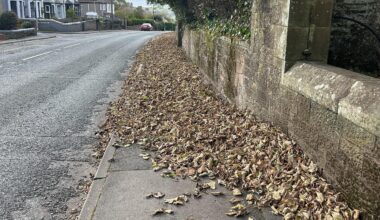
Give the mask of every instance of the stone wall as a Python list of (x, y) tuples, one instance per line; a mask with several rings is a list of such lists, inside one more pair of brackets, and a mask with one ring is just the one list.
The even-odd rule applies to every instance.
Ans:
[[(380, 208), (378, 199), (380, 184), (380, 110), (380, 80), (360, 75), (356, 73), (326, 65), (329, 45), (332, 7), (332, 1), (326, 0), (290, 0), (276, 1), (254, 0), (252, 11), (252, 38), (248, 43), (224, 37), (216, 37), (204, 31), (185, 30), (182, 40), (183, 47), (187, 54), (200, 68), (206, 77), (225, 98), (242, 109), (250, 109), (258, 119), (271, 122), (280, 127), (297, 141), (304, 150), (323, 170), (324, 176), (339, 189), (350, 204), (366, 213), (366, 218), (380, 216)], [(311, 14), (315, 19), (310, 19)]]
[(86, 31), (95, 31), (99, 29), (99, 23), (98, 25), (96, 20), (89, 20), (87, 21), (86, 21), (82, 24), (84, 25), (83, 30)]
[(37, 35), (37, 34), (34, 28), (28, 28), (26, 29), (8, 30), (0, 30), (0, 35), (5, 36), (2, 38), (9, 39), (18, 39)]
[[(362, 26), (350, 21), (339, 19), (333, 19), (331, 45), (330, 50), (329, 63), (336, 66), (359, 71), (373, 73), (370, 75), (380, 77), (380, 43), (373, 34)], [(373, 28), (380, 37), (380, 0), (336, 0), (336, 3), (334, 7), (334, 16), (346, 17), (355, 19)]]
[(82, 22), (63, 23), (55, 20), (53, 19), (39, 19), (39, 30), (42, 31), (64, 32), (78, 32), (83, 31), (84, 26)]

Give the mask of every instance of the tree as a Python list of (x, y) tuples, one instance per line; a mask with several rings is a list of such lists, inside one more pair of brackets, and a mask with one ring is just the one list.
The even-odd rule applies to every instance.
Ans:
[(138, 7), (134, 10), (134, 15), (136, 18), (143, 19), (145, 18), (145, 13), (144, 9), (140, 6)]
[(115, 10), (115, 15), (120, 18), (123, 19), (127, 19), (131, 18), (134, 14), (134, 12), (133, 8), (131, 8), (126, 6), (122, 6)]
[[(235, 16), (244, 13), (250, 13), (251, 6), (252, 0), (194, 0), (148, 0), (150, 3), (167, 4), (172, 8), (176, 15), (179, 19), (183, 19), (187, 23), (191, 23), (195, 21), (199, 22), (203, 22), (211, 20), (224, 20), (231, 19), (231, 15), (235, 21), (239, 16)], [(238, 21), (241, 22), (241, 20)]]

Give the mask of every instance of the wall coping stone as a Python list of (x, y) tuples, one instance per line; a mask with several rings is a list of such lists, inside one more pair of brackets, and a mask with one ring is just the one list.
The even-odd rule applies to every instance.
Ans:
[(7, 30), (0, 30), (0, 33), (12, 33), (27, 32), (31, 32), (35, 31), (35, 28), (25, 28), (23, 29)]
[(86, 21), (71, 22), (65, 23), (52, 19), (39, 19), (39, 21), (38, 19), (39, 23), (43, 23), (43, 22), (47, 23), (51, 22), (60, 24), (61, 25), (68, 26), (72, 25), (76, 25), (84, 23)]
[(289, 71), (283, 74), (281, 84), (307, 97), (344, 117), (367, 130), (377, 136), (380, 136), (380, 79), (370, 77), (347, 70), (324, 64), (313, 62), (297, 62)]

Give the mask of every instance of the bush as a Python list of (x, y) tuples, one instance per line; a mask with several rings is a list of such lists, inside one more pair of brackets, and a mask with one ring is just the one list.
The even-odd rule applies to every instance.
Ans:
[(166, 23), (160, 22), (155, 22), (157, 23), (153, 23), (154, 30), (159, 31), (165, 31), (163, 30), (170, 31), (174, 31), (176, 27), (177, 26), (173, 23), (172, 23), (164, 22)]
[(73, 21), (76, 17), (76, 14), (74, 9), (72, 8), (68, 8), (70, 9), (66, 10), (66, 14), (68, 18), (69, 18)]
[(25, 21), (21, 23), (21, 28), (33, 28), (33, 24), (32, 23), (28, 21)]
[(0, 29), (5, 30), (11, 30), (16, 28), (17, 26), (17, 16), (14, 12), (8, 11), (7, 12), (3, 12), (0, 16)]

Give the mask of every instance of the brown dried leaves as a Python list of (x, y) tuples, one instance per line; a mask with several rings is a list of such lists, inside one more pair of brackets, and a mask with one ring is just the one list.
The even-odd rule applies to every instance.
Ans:
[[(271, 206), (273, 211), (287, 218), (299, 217), (310, 220), (314, 216), (325, 218), (342, 219), (354, 218), (358, 214), (338, 199), (338, 195), (320, 175), (316, 164), (306, 157), (293, 141), (278, 129), (267, 124), (256, 121), (250, 113), (240, 111), (216, 97), (215, 93), (203, 84), (201, 74), (185, 57), (182, 51), (175, 47), (174, 35), (165, 35), (149, 44), (137, 55), (137, 61), (127, 79), (122, 98), (112, 106), (108, 116), (114, 129), (126, 144), (142, 141), (150, 150), (155, 151), (155, 156), (141, 155), (143, 159), (152, 159), (154, 170), (169, 169), (171, 172), (164, 175), (170, 177), (189, 177), (196, 182), (200, 177), (219, 178), (218, 182), (231, 189), (250, 191), (253, 195), (247, 198), (248, 202), (260, 206)], [(229, 213), (234, 216), (245, 214), (245, 208), (237, 206)], [(135, 74), (140, 63), (144, 65), (140, 74)], [(207, 186), (213, 188), (215, 183)]]

